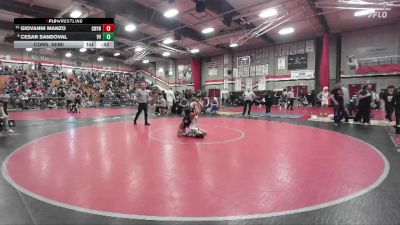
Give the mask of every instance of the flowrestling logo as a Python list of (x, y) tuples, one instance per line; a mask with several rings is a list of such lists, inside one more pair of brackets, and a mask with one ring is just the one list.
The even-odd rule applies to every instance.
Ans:
[(388, 12), (386, 11), (376, 11), (368, 15), (368, 18), (377, 19), (386, 19), (388, 16)]

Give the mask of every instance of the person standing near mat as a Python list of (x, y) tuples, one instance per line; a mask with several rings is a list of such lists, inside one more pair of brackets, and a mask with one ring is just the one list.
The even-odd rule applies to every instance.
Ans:
[(344, 100), (344, 93), (342, 89), (340, 83), (338, 86), (331, 91), (331, 94), (330, 99), (333, 101), (334, 105), (334, 124), (336, 125), (340, 124), (343, 117), (345, 118), (345, 122), (348, 122), (348, 115), (345, 109)]
[(266, 91), (265, 94), (264, 98), (265, 102), (266, 110), (266, 114), (270, 114), (271, 112), (271, 107), (273, 103), (273, 97), (271, 92), (270, 91)]
[(287, 109), (293, 110), (294, 100), (295, 99), (294, 90), (293, 88), (290, 88), (289, 92), (287, 94), (288, 100), (288, 104)]
[(141, 83), (140, 85), (140, 89), (138, 89), (135, 93), (137, 100), (138, 104), (139, 104), (138, 108), (138, 112), (136, 114), (134, 121), (134, 125), (138, 124), (137, 123), (137, 120), (140, 115), (142, 111), (144, 111), (145, 125), (147, 126), (151, 125), (148, 122), (148, 110), (149, 94), (146, 89), (146, 85), (145, 83)]
[(392, 102), (392, 106), (393, 106), (395, 110), (396, 126), (397, 127), (396, 132), (399, 131), (400, 127), (400, 87), (399, 89), (396, 94), (395, 94), (393, 99)]
[(11, 130), (9, 127), (8, 115), (5, 113), (4, 108), (4, 104), (1, 100), (0, 103), (0, 120), (3, 124), (4, 128), (4, 134), (13, 133), (16, 131)]
[(323, 91), (318, 94), (317, 97), (321, 103), (321, 107), (324, 108), (328, 107), (329, 103), (329, 91), (328, 87), (323, 87)]
[(361, 92), (360, 90), (357, 96), (358, 98), (358, 111), (355, 118), (354, 117), (354, 122), (360, 122), (362, 118), (363, 125), (364, 124), (370, 124), (370, 109), (372, 100), (372, 96), (370, 90), (370, 86), (368, 85), (363, 85)]
[(242, 115), (244, 116), (247, 110), (247, 106), (249, 106), (248, 114), (249, 116), (251, 112), (251, 108), (255, 97), (255, 93), (249, 88), (247, 88), (245, 92), (242, 95), (244, 103), (244, 108), (243, 113)]
[(394, 109), (393, 105), (392, 103), (394, 99), (393, 99), (395, 94), (394, 91), (394, 87), (393, 85), (389, 85), (387, 88), (387, 92), (385, 93), (381, 96), (384, 101), (385, 104), (386, 118), (389, 122), (392, 122), (392, 116)]
[(170, 90), (166, 90), (165, 93), (165, 98), (167, 102), (168, 109), (168, 113), (171, 113), (172, 112), (172, 108), (174, 104), (175, 100), (175, 94), (172, 89), (171, 87)]

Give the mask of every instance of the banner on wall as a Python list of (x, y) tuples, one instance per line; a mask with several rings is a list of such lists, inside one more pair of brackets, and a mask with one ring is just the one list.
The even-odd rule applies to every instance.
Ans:
[(304, 54), (305, 52), (305, 41), (299, 41), (297, 44), (297, 54)]
[(239, 77), (238, 70), (238, 68), (233, 68), (233, 77)]
[(243, 69), (243, 76), (245, 77), (249, 77), (250, 75), (250, 66), (244, 66)]
[(290, 50), (289, 55), (293, 55), (297, 54), (297, 48), (298, 50), (297, 42), (294, 42), (290, 44)]
[(266, 63), (263, 67), (262, 71), (262, 75), (265, 76), (269, 75), (269, 70), (268, 72), (269, 68), (269, 65), (267, 64)]
[(229, 80), (225, 79), (223, 85), (223, 89), (227, 90), (229, 86), (228, 85), (228, 81)]
[(291, 78), (294, 79), (313, 79), (314, 77), (314, 70), (294, 70), (296, 71), (291, 71)]
[(229, 73), (228, 75), (228, 68), (225, 67), (224, 70), (224, 74), (223, 72), (224, 77), (228, 77)]
[(164, 77), (164, 69), (161, 67), (157, 69), (156, 76), (159, 77)]
[(165, 72), (164, 69), (164, 62), (157, 62), (156, 65), (156, 77), (164, 77)]
[(357, 70), (359, 67), (359, 61), (357, 56), (353, 55), (348, 55), (347, 57), (346, 55), (347, 65), (349, 70)]
[(250, 66), (250, 56), (245, 56), (243, 57), (238, 57), (237, 60), (237, 67), (248, 66)]
[(289, 44), (284, 44), (282, 47), (282, 56), (288, 56), (290, 51), (289, 48), (290, 50)]
[(229, 55), (226, 54), (224, 55), (223, 64), (226, 65), (229, 63)]
[(265, 77), (260, 77), (258, 81), (258, 90), (263, 91), (261, 90), (266, 90), (266, 81)]
[(306, 47), (305, 52), (310, 53), (312, 53), (314, 50), (314, 41), (312, 40), (307, 40), (306, 43)]
[(0, 60), (10, 60), (11, 58), (11, 56), (10, 55), (6, 55), (0, 54)]
[(263, 65), (257, 65), (256, 68), (256, 75), (258, 76), (262, 76), (263, 74)]
[(275, 46), (274, 50), (275, 50), (274, 54), (275, 58), (282, 56), (281, 55), (281, 46)]
[[(174, 72), (174, 65), (172, 61), (170, 61), (169, 67), (168, 74), (165, 75), (171, 76), (175, 75)], [(188, 68), (189, 66), (190, 72), (191, 73), (191, 65), (187, 65)], [(190, 81), (191, 79), (191, 75), (190, 76)]]
[(248, 88), (252, 89), (253, 87), (253, 79), (251, 78), (246, 78), (246, 90)]
[(286, 58), (284, 57), (280, 57), (278, 58), (277, 69), (280, 70), (285, 70), (286, 68)]
[(218, 68), (208, 68), (208, 75), (211, 76), (217, 76), (218, 74)]
[(242, 83), (241, 85), (241, 79), (236, 79), (235, 82), (235, 91), (241, 91), (241, 87)]
[(191, 82), (192, 80), (192, 73), (191, 66), (187, 65), (178, 65), (178, 80), (182, 81)]
[(256, 76), (256, 66), (251, 66), (250, 69), (250, 76)]

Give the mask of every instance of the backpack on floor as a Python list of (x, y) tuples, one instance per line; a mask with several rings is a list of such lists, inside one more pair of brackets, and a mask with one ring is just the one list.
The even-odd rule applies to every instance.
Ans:
[(15, 127), (16, 125), (15, 120), (8, 120), (9, 126), (10, 127)]
[(400, 134), (400, 126), (395, 126), (395, 130), (396, 134)]

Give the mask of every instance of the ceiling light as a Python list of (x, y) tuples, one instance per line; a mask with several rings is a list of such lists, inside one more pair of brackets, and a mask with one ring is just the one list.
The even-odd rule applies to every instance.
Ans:
[(165, 17), (170, 18), (175, 16), (180, 12), (176, 9), (171, 9), (167, 10), (164, 14)]
[(238, 44), (236, 43), (232, 43), (228, 46), (232, 48), (238, 47)]
[(70, 57), (72, 56), (72, 53), (70, 52), (68, 52), (64, 55), (69, 58)]
[(120, 56), (120, 54), (121, 53), (118, 52), (114, 53), (114, 56)]
[(278, 14), (277, 10), (273, 8), (269, 8), (271, 9), (267, 9), (263, 11), (259, 14), (259, 17), (264, 18), (275, 16)]
[(170, 44), (174, 42), (175, 41), (171, 38), (168, 38), (164, 40), (163, 43), (166, 44)]
[(149, 60), (143, 60), (144, 65), (145, 64), (149, 63)]
[(370, 14), (375, 13), (375, 9), (365, 9), (367, 10), (362, 10), (354, 12), (354, 16), (356, 17), (365, 16)]
[(294, 28), (290, 27), (286, 28), (284, 28), (279, 31), (279, 34), (284, 35), (286, 35), (294, 32)]
[(165, 57), (167, 57), (171, 55), (171, 53), (169, 52), (164, 52), (161, 54)]
[(129, 24), (125, 26), (125, 31), (130, 32), (131, 32), (135, 30), (136, 30), (136, 26), (133, 24)]
[(190, 52), (194, 54), (199, 53), (199, 49), (194, 49), (190, 50)]
[(138, 45), (135, 49), (136, 52), (139, 52), (143, 50), (143, 48), (139, 46)]
[(101, 62), (102, 60), (103, 62), (104, 58), (100, 56), (100, 57), (97, 58), (97, 61)]
[(201, 31), (203, 34), (206, 34), (214, 32), (214, 28), (210, 27), (206, 28)]
[(32, 48), (26, 48), (26, 51), (29, 52), (33, 50)]
[(80, 48), (79, 51), (82, 52), (82, 53), (87, 51), (87, 49), (85, 48)]
[(78, 10), (74, 10), (70, 13), (70, 17), (73, 18), (78, 18), (82, 15), (82, 11)]

